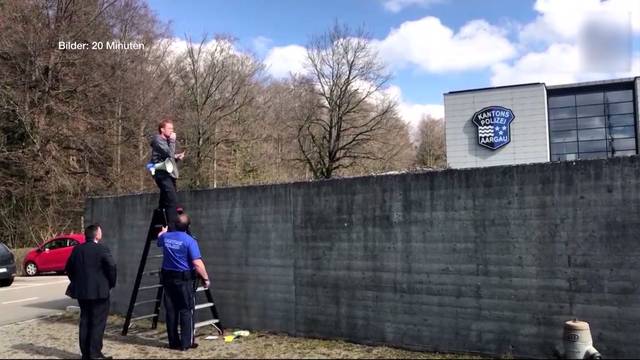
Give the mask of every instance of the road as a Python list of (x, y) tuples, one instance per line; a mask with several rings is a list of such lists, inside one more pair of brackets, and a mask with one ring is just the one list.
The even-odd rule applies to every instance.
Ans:
[(68, 305), (77, 305), (77, 302), (64, 295), (67, 286), (69, 282), (67, 276), (38, 276), (34, 277), (16, 277), (14, 283), (9, 287), (0, 287), (0, 326), (21, 321), (32, 319), (64, 311)]

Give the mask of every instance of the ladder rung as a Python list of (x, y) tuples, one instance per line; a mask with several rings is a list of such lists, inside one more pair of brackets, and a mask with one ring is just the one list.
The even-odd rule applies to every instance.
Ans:
[(198, 328), (209, 325), (213, 325), (219, 323), (219, 320), (217, 319), (213, 319), (211, 320), (210, 320), (199, 322), (194, 325), (195, 328)]
[(155, 275), (160, 273), (160, 270), (153, 270), (151, 271), (143, 272), (143, 275)]
[(149, 318), (153, 318), (158, 316), (158, 314), (148, 314), (150, 315), (146, 315), (133, 318), (130, 320), (131, 322), (139, 320), (141, 320)]
[(210, 302), (207, 303), (199, 304), (195, 306), (195, 310), (200, 310), (198, 309), (206, 308), (214, 306), (214, 303)]
[(156, 337), (161, 337), (162, 335), (166, 335), (166, 331), (160, 331), (157, 329), (153, 329), (149, 331), (140, 332), (136, 332), (135, 335), (143, 338)]
[(162, 258), (163, 256), (163, 254), (158, 254), (156, 255), (151, 255), (148, 257), (153, 258)]
[(162, 284), (155, 284), (157, 285), (152, 285), (140, 287), (139, 290), (145, 290), (154, 289), (162, 287)]
[(159, 300), (154, 299), (152, 300), (148, 300), (137, 302), (133, 305), (136, 306), (149, 303), (155, 303), (159, 301)]
[(205, 288), (201, 286), (199, 286), (196, 290), (196, 292), (200, 292), (205, 291)]

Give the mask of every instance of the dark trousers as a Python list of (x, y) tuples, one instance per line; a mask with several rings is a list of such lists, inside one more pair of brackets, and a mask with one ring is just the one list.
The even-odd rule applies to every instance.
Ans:
[(97, 358), (102, 356), (103, 338), (109, 311), (109, 299), (85, 300), (78, 300), (79, 305), (81, 310), (79, 328), (79, 339), (80, 347), (83, 359)]
[(167, 226), (169, 227), (169, 231), (175, 231), (175, 223), (177, 219), (177, 196), (176, 179), (172, 177), (168, 172), (159, 169), (154, 176), (154, 179), (160, 191), (159, 208), (165, 209), (165, 211), (167, 218)]
[(166, 323), (169, 345), (172, 348), (188, 349), (193, 343), (195, 299), (194, 280), (181, 278), (176, 276), (169, 276), (163, 270), (162, 280), (164, 291), (164, 297), (166, 313)]

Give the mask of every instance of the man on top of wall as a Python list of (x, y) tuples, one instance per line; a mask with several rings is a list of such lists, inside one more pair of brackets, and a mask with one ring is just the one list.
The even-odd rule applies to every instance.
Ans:
[(158, 133), (153, 138), (151, 142), (152, 149), (150, 162), (147, 166), (151, 172), (156, 183), (160, 190), (159, 208), (165, 209), (167, 224), (172, 232), (175, 228), (175, 223), (177, 219), (177, 197), (176, 180), (179, 174), (178, 172), (177, 161), (184, 159), (184, 152), (177, 154), (175, 152), (177, 135), (174, 131), (174, 126), (171, 119), (165, 118), (158, 124)]

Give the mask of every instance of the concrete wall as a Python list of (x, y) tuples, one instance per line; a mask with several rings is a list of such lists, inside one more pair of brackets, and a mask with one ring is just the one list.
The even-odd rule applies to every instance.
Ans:
[[(563, 322), (574, 317), (590, 322), (596, 347), (608, 358), (640, 356), (640, 242), (640, 157), (606, 160), (552, 163), (359, 178), (306, 183), (183, 192), (179, 196), (193, 218), (193, 230), (198, 236), (213, 282), (221, 317), (226, 326), (277, 331), (302, 336), (345, 339), (351, 341), (436, 351), (461, 351), (533, 357), (551, 357), (553, 346), (560, 343)], [(87, 200), (86, 219), (103, 223), (106, 242), (112, 248), (119, 265), (119, 281), (112, 300), (115, 312), (125, 311), (152, 209), (158, 199), (156, 194)]]
[[(549, 161), (549, 142), (548, 131), (546, 91), (543, 83), (534, 85), (509, 87), (445, 94), (444, 98), (445, 112), (447, 160), (451, 168), (485, 167), (489, 166), (544, 162)], [(478, 145), (477, 127), (471, 121), (473, 114), (485, 107), (494, 105), (506, 107), (513, 111), (515, 118), (511, 124), (511, 142), (498, 150), (491, 150)]]
[(636, 151), (640, 150), (640, 78), (636, 77), (634, 81), (635, 87), (634, 92), (635, 90), (635, 102), (636, 122)]

